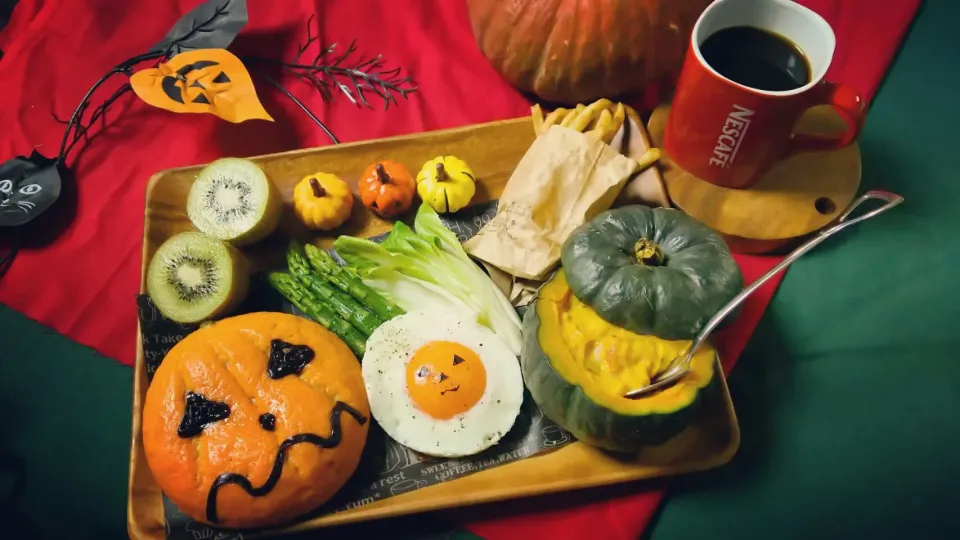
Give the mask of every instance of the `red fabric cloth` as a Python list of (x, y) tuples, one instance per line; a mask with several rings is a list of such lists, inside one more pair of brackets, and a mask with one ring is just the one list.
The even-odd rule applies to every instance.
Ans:
[[(77, 189), (53, 209), (66, 225), (57, 237), (47, 243), (42, 235), (30, 241), (0, 285), (0, 301), (76, 340), (126, 364), (133, 362), (136, 343), (135, 293), (139, 290), (144, 191), (149, 176), (162, 169), (204, 163), (225, 155), (246, 156), (329, 144), (320, 130), (284, 96), (258, 82), (259, 98), (277, 121), (233, 125), (208, 115), (177, 115), (149, 107), (130, 95), (113, 106), (106, 127), (82, 154), (75, 151), (69, 161), (76, 174)], [(281, 9), (276, 2), (249, 2), (250, 21), (231, 50), (289, 59), (304, 36), (306, 20), (313, 13), (323, 42), (347, 44), (355, 38), (362, 55), (384, 54), (389, 67), (398, 66), (415, 77), (420, 90), (387, 112), (358, 109), (342, 98), (325, 105), (313, 89), (287, 77), (282, 81), (345, 142), (451, 127), (527, 115), (529, 102), (495, 73), (474, 44), (463, 2), (411, 0), (285, 0)], [(68, 117), (92, 83), (119, 62), (143, 52), (162, 37), (177, 18), (200, 2), (191, 0), (148, 3), (107, 0), (95, 3), (60, 0), (20, 0), (8, 27), (0, 33), (0, 81), (0, 161), (37, 150), (51, 158), (57, 154), (64, 127), (50, 116)], [(609, 539), (636, 538), (660, 501), (661, 490), (632, 493), (630, 485), (589, 494), (576, 493), (527, 503), (517, 502), (448, 514), (491, 540), (525, 536), (535, 533), (556, 539), (598, 536)], [(870, 100), (920, 0), (802, 0), (834, 25), (839, 43), (830, 77), (856, 87)], [(728, 370), (745, 344), (775, 290), (773, 283), (749, 302), (738, 322), (718, 337)], [(777, 261), (769, 257), (738, 257), (746, 277), (753, 280)], [(94, 107), (123, 81), (118, 76), (94, 95)], [(9, 234), (3, 231), (0, 242), (9, 242)]]

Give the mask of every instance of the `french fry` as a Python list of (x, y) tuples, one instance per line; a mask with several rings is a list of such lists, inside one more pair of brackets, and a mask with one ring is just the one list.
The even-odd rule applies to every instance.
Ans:
[(584, 132), (588, 135), (596, 137), (606, 143), (609, 143), (615, 131), (610, 132), (610, 127), (612, 124), (612, 116), (607, 109), (602, 110), (594, 127), (588, 131)]
[(553, 125), (559, 125), (596, 137), (608, 145), (623, 125), (626, 116), (630, 115), (632, 120), (637, 121), (638, 115), (631, 108), (620, 103), (615, 103), (605, 98), (601, 98), (587, 105), (578, 103), (574, 109), (559, 108), (545, 115), (538, 103), (531, 107), (531, 114), (535, 132), (538, 136), (547, 132)]
[(622, 103), (618, 103), (613, 113), (613, 122), (616, 127), (615, 133), (623, 125), (625, 117), (625, 107)]
[(558, 108), (547, 115), (543, 123), (543, 130), (544, 134), (548, 129), (554, 125), (557, 125), (569, 115), (570, 111), (564, 108)]
[(603, 111), (606, 115), (603, 122), (598, 122), (596, 129), (596, 136), (602, 140), (605, 144), (610, 144), (617, 133), (623, 127), (624, 113), (623, 105), (618, 103), (611, 114), (609, 109)]
[(624, 116), (622, 104), (618, 103), (609, 122), (604, 127), (601, 138), (605, 143), (610, 144), (615, 136), (620, 130), (624, 124), (623, 120)]
[(538, 136), (544, 133), (544, 117), (543, 112), (539, 104), (534, 104), (531, 108), (531, 113), (534, 130), (535, 134)]
[(651, 148), (638, 160), (639, 170), (645, 169), (652, 165), (659, 160), (661, 156), (660, 149), (656, 148)]
[(608, 109), (613, 104), (609, 100), (604, 98), (596, 101), (583, 109), (568, 127), (583, 132), (589, 130), (591, 125), (594, 125), (599, 118), (601, 112)]
[(566, 127), (570, 127), (570, 125), (576, 118), (578, 114), (584, 111), (586, 107), (582, 104), (578, 104), (572, 112), (564, 118), (560, 125)]

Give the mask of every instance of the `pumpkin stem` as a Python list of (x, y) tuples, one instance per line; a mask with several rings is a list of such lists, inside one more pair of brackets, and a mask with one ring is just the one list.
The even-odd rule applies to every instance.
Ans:
[(391, 179), (384, 167), (381, 163), (376, 163), (375, 169), (377, 176), (380, 182), (386, 184), (391, 184)]
[(309, 183), (313, 191), (314, 196), (318, 198), (323, 198), (326, 194), (326, 192), (319, 182), (316, 178), (311, 178)]
[(437, 174), (437, 181), (440, 182), (444, 181), (448, 179), (448, 175), (444, 167), (443, 162), (438, 162), (436, 166)]
[(641, 266), (659, 266), (663, 264), (664, 260), (664, 255), (660, 247), (654, 242), (645, 238), (641, 238), (634, 244), (634, 257)]

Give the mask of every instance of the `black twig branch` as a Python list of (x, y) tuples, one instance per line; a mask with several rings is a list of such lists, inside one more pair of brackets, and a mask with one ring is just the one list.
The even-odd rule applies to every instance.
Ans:
[[(95, 91), (114, 75), (119, 74), (131, 75), (134, 66), (144, 61), (162, 58), (166, 54), (162, 51), (143, 54), (129, 59), (116, 66), (103, 76), (88, 90), (68, 121), (65, 122), (67, 126), (61, 144), (56, 160), (58, 166), (64, 163), (69, 153), (80, 139), (88, 140), (88, 133), (95, 121), (105, 119), (106, 109), (126, 93), (132, 89), (130, 85), (126, 83), (120, 87), (102, 104), (94, 109), (91, 115), (85, 121), (84, 116), (91, 103), (91, 97)], [(55, 120), (64, 123), (61, 119), (54, 115)]]
[(319, 42), (319, 36), (312, 33), (313, 15), (307, 21), (307, 41), (300, 45), (292, 62), (284, 62), (272, 59), (252, 56), (242, 58), (247, 62), (279, 65), (286, 71), (313, 86), (325, 102), (332, 101), (334, 92), (342, 93), (352, 104), (373, 108), (369, 98), (371, 94), (383, 99), (385, 111), (392, 104), (397, 104), (397, 95), (406, 99), (407, 95), (418, 90), (410, 76), (401, 76), (401, 68), (387, 69), (383, 66), (382, 55), (356, 61), (356, 41), (352, 42), (342, 54), (337, 54), (337, 44), (333, 44), (325, 48), (321, 47), (310, 63), (301, 63), (301, 58), (312, 45)]
[[(64, 152), (64, 158), (69, 154), (78, 141), (82, 138), (85, 143), (89, 143), (89, 133), (95, 123), (99, 120), (101, 123), (101, 129), (106, 128), (106, 110), (115, 102), (133, 89), (129, 83), (125, 83), (100, 105), (94, 109), (88, 118), (84, 119), (84, 114), (90, 102), (85, 103), (81, 111), (70, 141)], [(69, 123), (54, 116), (55, 120), (65, 124)]]
[(258, 71), (253, 72), (265, 80), (284, 94), (290, 99), (321, 128), (333, 144), (339, 144), (339, 140), (323, 122), (304, 104), (276, 80), (262, 72)]

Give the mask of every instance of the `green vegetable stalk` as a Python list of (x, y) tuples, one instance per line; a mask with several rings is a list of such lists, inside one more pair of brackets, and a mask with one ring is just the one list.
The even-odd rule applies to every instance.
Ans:
[(305, 248), (307, 259), (314, 270), (331, 283), (360, 302), (384, 321), (391, 319), (396, 316), (403, 314), (404, 310), (386, 299), (363, 282), (361, 278), (340, 265), (326, 252), (308, 244)]
[[(445, 226), (437, 213), (425, 202), (418, 211), (414, 221), (415, 230), (400, 221), (396, 222), (388, 236), (379, 244), (366, 239), (342, 235), (333, 243), (337, 253), (347, 261), (364, 283), (407, 310), (416, 309), (422, 304), (442, 306), (470, 317), (494, 331), (516, 355), (520, 355), (522, 346), (521, 321), (511, 302), (482, 269), (464, 250), (457, 236)], [(422, 294), (428, 288), (430, 294)]]
[(295, 242), (291, 242), (287, 250), (287, 261), (289, 270), (303, 285), (344, 319), (354, 326), (367, 337), (384, 321), (360, 304), (350, 295), (331, 285), (313, 272), (299, 245)]
[(366, 339), (358, 330), (339, 317), (329, 308), (310, 293), (297, 279), (290, 275), (282, 272), (272, 272), (268, 274), (268, 283), (302, 312), (339, 336), (358, 357), (362, 357), (365, 351)]

